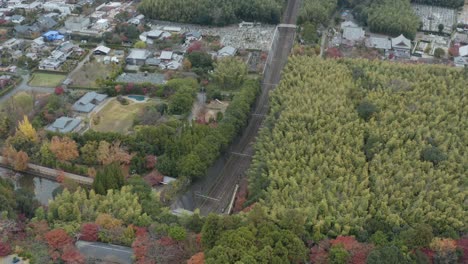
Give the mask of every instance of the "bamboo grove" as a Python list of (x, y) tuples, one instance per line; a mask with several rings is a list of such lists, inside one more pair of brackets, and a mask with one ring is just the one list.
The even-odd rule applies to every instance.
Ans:
[(271, 96), (271, 111), (256, 145), (256, 153), (249, 175), (250, 202), (257, 202), (269, 208), (273, 219), (287, 212), (288, 208), (296, 208), (307, 215), (307, 228), (315, 239), (339, 235), (358, 234), (371, 228), (391, 230), (422, 223), (431, 225), (437, 233), (465, 232), (468, 215), (466, 210), (468, 163), (468, 100), (465, 94), (468, 86), (467, 71), (437, 66), (408, 65), (360, 60), (322, 60), (304, 57), (293, 57), (288, 64), (281, 83)]

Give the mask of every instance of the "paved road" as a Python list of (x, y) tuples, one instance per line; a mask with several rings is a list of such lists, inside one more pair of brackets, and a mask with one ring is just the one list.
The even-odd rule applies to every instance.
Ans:
[[(203, 182), (204, 186), (195, 186), (198, 190), (202, 190), (201, 194), (210, 197), (217, 199), (217, 201), (212, 199), (198, 198), (195, 199), (195, 208), (200, 208), (201, 215), (206, 215), (212, 212), (219, 213), (229, 213), (225, 211), (233, 194), (235, 186), (241, 178), (246, 176), (246, 172), (250, 166), (254, 151), (253, 146), (256, 137), (265, 117), (268, 112), (268, 96), (270, 91), (275, 88), (281, 78), (281, 72), (286, 63), (290, 52), (294, 43), (296, 29), (292, 27), (278, 27), (278, 39), (271, 50), (272, 58), (265, 71), (262, 86), (262, 92), (257, 102), (255, 110), (244, 133), (238, 143), (232, 149), (232, 154), (231, 154), (215, 179), (210, 182)], [(300, 4), (300, 0), (290, 0), (284, 13), (282, 24), (295, 24)]]
[(122, 246), (108, 244), (96, 242), (88, 242), (79, 240), (75, 244), (80, 252), (87, 258), (91, 258), (101, 260), (107, 263), (129, 264), (133, 263), (133, 251), (131, 248)]

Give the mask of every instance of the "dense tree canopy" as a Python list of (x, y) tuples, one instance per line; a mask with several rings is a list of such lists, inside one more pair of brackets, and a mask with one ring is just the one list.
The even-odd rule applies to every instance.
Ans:
[[(295, 57), (291, 59), (283, 76), (283, 80), (271, 96), (271, 113), (257, 143), (257, 150), (250, 173), (250, 192), (252, 201), (262, 198), (260, 202), (271, 209), (272, 216), (276, 217), (285, 212), (286, 208), (299, 208), (307, 213), (307, 228), (316, 240), (322, 236), (356, 234), (363, 229), (389, 229), (420, 223), (430, 224), (436, 234), (449, 231), (465, 232), (467, 213), (462, 207), (467, 194), (463, 177), (468, 171), (466, 149), (468, 122), (466, 117), (468, 102), (464, 94), (468, 83), (460, 70), (437, 66), (416, 66), (354, 60), (324, 61), (316, 59)], [(363, 101), (369, 105), (363, 109), (373, 110), (364, 119), (359, 117), (358, 110)]]
[(237, 0), (235, 1), (227, 0), (143, 0), (139, 6), (139, 10), (148, 17), (154, 19), (174, 21), (188, 23), (211, 25), (225, 25), (239, 22), (240, 20), (251, 21), (256, 21), (275, 24), (279, 23), (284, 0)]
[(440, 6), (452, 8), (458, 8), (463, 6), (464, 2), (464, 0), (411, 0), (412, 3), (422, 4)]

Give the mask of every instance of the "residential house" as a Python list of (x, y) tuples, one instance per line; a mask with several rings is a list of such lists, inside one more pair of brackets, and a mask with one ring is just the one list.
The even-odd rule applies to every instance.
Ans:
[(42, 6), (45, 11), (49, 12), (53, 12), (57, 11), (62, 14), (65, 15), (70, 15), (72, 10), (73, 10), (73, 7), (74, 6), (63, 3), (53, 2), (45, 2)]
[(93, 54), (98, 55), (108, 55), (111, 50), (111, 49), (105, 46), (103, 46), (101, 45), (94, 49)]
[(57, 31), (48, 31), (42, 35), (44, 39), (44, 41), (52, 42), (58, 40), (63, 40), (64, 38), (64, 36)]
[(162, 51), (159, 58), (160, 60), (166, 62), (171, 61), (173, 56), (173, 52), (171, 51)]
[(234, 56), (236, 54), (237, 50), (237, 49), (231, 46), (225, 46), (217, 52), (217, 56), (219, 57), (223, 57)]
[(392, 48), (395, 52), (395, 56), (399, 58), (410, 58), (411, 56), (411, 41), (408, 39), (403, 36), (405, 35), (401, 35), (395, 38), (392, 38)]
[(128, 23), (135, 25), (139, 25), (143, 20), (145, 16), (141, 14), (129, 20)]
[(156, 58), (148, 58), (145, 63), (146, 65), (151, 66), (159, 66), (161, 64), (161, 60)]
[(148, 32), (147, 32), (146, 36), (147, 38), (156, 39), (160, 38), (163, 33), (163, 31), (159, 30), (153, 30)]
[(81, 124), (82, 120), (77, 118), (63, 117), (61, 117), (57, 119), (56, 118), (55, 122), (50, 125), (46, 127), (46, 130), (53, 132), (67, 133), (75, 131), (78, 127)]
[(100, 19), (98, 20), (94, 23), (93, 28), (99, 31), (106, 30), (109, 26), (109, 20), (107, 19)]
[(14, 31), (15, 31), (17, 36), (26, 37), (37, 37), (39, 34), (40, 36), (40, 30), (38, 26), (36, 25), (28, 26), (30, 25), (17, 25), (14, 27)]
[(57, 25), (57, 23), (52, 17), (43, 15), (45, 16), (42, 16), (37, 19), (37, 24), (40, 29), (45, 31), (51, 29)]
[(187, 42), (198, 41), (202, 39), (202, 34), (200, 32), (196, 31), (192, 31), (185, 34), (185, 41)]
[(387, 51), (391, 50), (392, 46), (391, 40), (389, 38), (381, 37), (370, 37), (366, 42), (366, 46), (370, 48), (373, 48), (381, 50)]
[(90, 26), (91, 22), (89, 17), (79, 16), (70, 16), (65, 22), (65, 27), (67, 30), (74, 31), (80, 31), (83, 29), (85, 29)]
[(126, 59), (126, 63), (132, 65), (144, 65), (146, 60), (149, 58), (150, 54), (150, 52), (145, 49), (131, 49), (129, 54)]
[(25, 19), (26, 18), (20, 15), (13, 15), (10, 19), (11, 22), (15, 24), (21, 24)]
[(56, 49), (57, 50), (52, 51), (51, 55), (47, 58), (43, 59), (39, 64), (39, 69), (48, 70), (58, 70), (60, 67), (75, 50), (79, 50), (78, 46), (75, 45), (70, 42), (66, 42), (62, 44)]
[(19, 50), (23, 48), (24, 40), (20, 39), (13, 38), (8, 40), (3, 43), (2, 48), (13, 50)]
[(88, 113), (92, 111), (97, 105), (101, 103), (107, 98), (107, 94), (99, 94), (95, 92), (88, 92), (82, 97), (72, 105), (73, 110), (80, 112)]

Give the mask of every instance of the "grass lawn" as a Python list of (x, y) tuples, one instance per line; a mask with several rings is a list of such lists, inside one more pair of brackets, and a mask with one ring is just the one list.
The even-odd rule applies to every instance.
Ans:
[(66, 76), (62, 74), (46, 73), (34, 73), (29, 83), (30, 86), (47, 87), (55, 87), (61, 84), (66, 77)]
[(101, 132), (116, 132), (125, 134), (129, 132), (133, 125), (133, 121), (137, 113), (146, 106), (156, 104), (155, 100), (151, 100), (144, 103), (136, 103), (130, 100), (128, 105), (123, 105), (118, 102), (115, 98), (112, 98), (97, 114), (99, 117), (99, 121), (98, 125), (94, 125), (91, 117), (91, 129)]
[(114, 64), (110, 64), (106, 65), (106, 64), (95, 61), (86, 63), (70, 77), (73, 81), (73, 85), (76, 86), (83, 87), (98, 88), (96, 81), (98, 78), (105, 79), (112, 73), (116, 66)]

